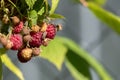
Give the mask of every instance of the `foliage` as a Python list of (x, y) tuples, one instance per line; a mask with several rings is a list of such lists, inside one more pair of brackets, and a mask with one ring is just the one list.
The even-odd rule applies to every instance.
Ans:
[[(65, 61), (65, 63), (71, 73), (76, 80), (91, 80), (90, 68), (93, 68), (102, 80), (112, 80), (112, 78), (106, 71), (101, 64), (97, 61), (88, 53), (84, 50), (82, 49), (75, 43), (69, 39), (61, 37), (57, 37), (52, 41), (51, 41), (49, 45), (46, 47), (42, 47), (43, 51), (40, 56), (41, 57), (46, 59), (52, 63), (60, 70), (63, 62)], [(12, 6), (8, 6), (13, 8), (14, 9), (10, 11), (13, 12), (17, 9), (17, 13), (12, 13), (8, 16), (19, 14), (20, 14), (23, 19), (27, 16), (28, 18), (28, 25), (30, 25), (30, 26), (42, 21), (46, 18), (49, 20), (50, 19), (55, 19), (57, 18), (64, 19), (64, 17), (62, 15), (55, 13), (55, 11), (58, 5), (59, 1), (60, 0), (51, 0), (51, 6), (48, 2), (48, 0), (20, 0), (20, 3), (15, 3), (17, 4), (15, 5), (13, 2), (15, 0), (7, 0), (9, 1), (7, 2), (12, 4)], [(101, 20), (107, 24), (115, 31), (119, 34), (120, 34), (120, 28), (119, 26), (120, 22), (120, 18), (117, 16), (107, 11), (100, 6), (102, 4), (104, 4), (105, 0), (90, 0), (84, 1), (86, 0), (80, 0), (81, 3), (90, 10)], [(20, 80), (24, 80), (22, 72), (15, 66), (7, 55), (6, 53), (6, 49), (2, 48), (0, 48), (0, 80), (2, 80), (2, 64), (3, 64), (15, 74), (19, 77)], [(1, 8), (3, 8), (4, 2), (6, 0), (1, 0), (0, 7), (1, 5), (0, 12), (1, 12), (0, 17), (1, 18), (2, 13)], [(19, 8), (16, 6), (19, 5)], [(77, 0), (76, 0), (76, 1), (80, 2)], [(26, 11), (23, 10), (26, 9)], [(24, 13), (21, 13), (22, 12)]]

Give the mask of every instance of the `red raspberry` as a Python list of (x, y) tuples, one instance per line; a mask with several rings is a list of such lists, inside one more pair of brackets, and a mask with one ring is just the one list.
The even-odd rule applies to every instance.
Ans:
[(54, 39), (54, 38), (56, 34), (56, 30), (55, 25), (51, 24), (49, 24), (46, 31), (47, 33), (46, 38)]
[(22, 20), (19, 24), (14, 26), (13, 29), (13, 33), (17, 33), (16, 34), (21, 32), (23, 28), (23, 24)]
[(30, 34), (32, 38), (32, 39), (29, 43), (30, 47), (39, 47), (41, 45), (42, 41), (41, 37), (42, 39), (42, 32), (32, 32), (34, 31), (30, 32)]
[(13, 45), (11, 49), (14, 50), (19, 50), (17, 49), (21, 48), (22, 44), (23, 44), (22, 37), (20, 34), (12, 34), (10, 37), (10, 41), (13, 42)]
[(19, 61), (23, 63), (28, 62), (30, 59), (31, 61), (32, 53), (32, 49), (28, 48), (25, 48), (23, 49), (19, 51), (18, 50), (17, 56)]

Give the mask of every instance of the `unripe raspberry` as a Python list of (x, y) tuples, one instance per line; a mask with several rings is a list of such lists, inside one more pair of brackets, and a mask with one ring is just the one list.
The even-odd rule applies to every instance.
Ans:
[(41, 51), (40, 52), (40, 48), (35, 48), (37, 47), (31, 49), (33, 50), (32, 54), (34, 56), (39, 56)]
[(11, 17), (13, 24), (14, 25), (18, 25), (20, 23), (20, 19), (16, 16), (12, 16), (14, 17)]
[(37, 32), (39, 32), (40, 28), (38, 25), (35, 25), (31, 27), (32, 31)]
[(13, 44), (12, 48), (10, 49), (15, 50), (19, 50), (17, 49), (21, 48), (22, 44), (23, 46), (22, 36), (19, 34), (13, 34), (10, 36), (10, 40)]
[(20, 23), (14, 26), (13, 27), (13, 33), (15, 33), (16, 34), (21, 32), (23, 28), (23, 22), (21, 21)]
[(24, 63), (30, 60), (32, 56), (32, 49), (28, 48), (23, 48), (25, 49), (20, 50), (17, 55), (18, 57), (18, 59), (19, 61)]
[(32, 32), (34, 31), (30, 32), (30, 34), (32, 38), (32, 39), (29, 43), (30, 47), (39, 47), (40, 46), (42, 41), (41, 42), (42, 38), (42, 32)]
[(54, 39), (54, 38), (56, 34), (56, 29), (54, 24), (49, 24), (46, 31), (47, 33), (46, 38)]

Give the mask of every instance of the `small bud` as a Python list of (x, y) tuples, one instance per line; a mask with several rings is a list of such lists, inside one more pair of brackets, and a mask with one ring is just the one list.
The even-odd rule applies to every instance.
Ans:
[(4, 47), (7, 49), (11, 49), (13, 45), (13, 44), (14, 43), (9, 40), (7, 40), (7, 43)]
[(35, 25), (31, 27), (32, 31), (37, 32), (39, 32), (40, 28), (38, 25)]
[(9, 23), (9, 19), (8, 15), (5, 14), (2, 19), (2, 21), (4, 24), (8, 24)]
[(40, 48), (38, 48), (34, 47), (36, 48), (32, 48), (33, 52), (33, 54), (32, 52), (33, 56), (39, 56), (41, 51)]
[(47, 23), (43, 23), (43, 24), (40, 31), (45, 32), (47, 28)]
[(31, 35), (25, 35), (23, 38), (24, 42), (28, 42), (32, 40), (32, 39)]
[(46, 38), (42, 41), (42, 45), (44, 46), (47, 46), (51, 40), (52, 39)]
[(30, 30), (31, 31), (29, 27), (24, 27), (22, 31), (23, 35), (27, 35), (30, 34)]
[(11, 17), (13, 24), (16, 25), (20, 23), (20, 19), (16, 16), (12, 16), (14, 17)]
[(4, 11), (6, 14), (9, 14), (9, 9), (7, 8), (5, 8)]

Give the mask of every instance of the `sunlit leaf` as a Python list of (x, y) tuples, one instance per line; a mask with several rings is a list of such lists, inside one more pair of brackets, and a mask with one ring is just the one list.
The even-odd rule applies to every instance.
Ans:
[(55, 18), (61, 19), (65, 19), (65, 17), (59, 14), (53, 13), (55, 14), (53, 14), (48, 17), (53, 18), (54, 18), (57, 19)]
[(43, 7), (38, 11), (38, 15), (41, 15), (45, 12), (45, 8)]
[(54, 13), (58, 5), (59, 1), (60, 0), (51, 0), (52, 2), (52, 4), (51, 9), (49, 13), (50, 13), (50, 15)]
[(36, 11), (34, 10), (32, 10), (30, 11), (29, 12), (30, 24), (30, 26), (36, 25), (37, 23), (38, 16)]
[[(86, 77), (75, 68), (70, 62), (70, 61), (67, 60), (66, 63), (67, 68), (68, 68), (72, 75), (75, 79), (76, 80), (91, 80)], [(81, 64), (81, 66), (82, 66), (82, 65)], [(84, 69), (83, 68), (83, 70), (84, 70)]]
[[(102, 5), (105, 4), (106, 0), (81, 0), (82, 1), (84, 1), (93, 2), (98, 5)], [(80, 0), (74, 0), (72, 1), (75, 1), (76, 3), (80, 3)]]
[(32, 9), (34, 5), (37, 0), (25, 0), (26, 3), (29, 7), (30, 8)]
[(59, 38), (56, 37), (53, 41), (51, 41), (47, 47), (42, 47), (43, 52), (41, 53), (40, 57), (42, 57), (50, 61), (51, 62), (60, 70), (62, 66), (62, 64), (64, 60), (66, 53), (67, 49), (66, 48), (59, 39)]
[(4, 54), (5, 54), (6, 50), (7, 49), (1, 48), (0, 49), (0, 80), (2, 80), (2, 62), (1, 55)]
[(20, 80), (24, 80), (23, 74), (22, 73), (18, 67), (14, 65), (10, 59), (7, 55), (8, 54), (2, 54), (1, 57), (3, 64), (16, 75)]
[[(79, 57), (84, 59), (97, 73), (100, 77), (101, 79), (102, 80), (112, 80), (111, 76), (109, 75), (103, 67), (94, 57), (90, 56), (91, 55), (77, 45), (72, 41), (66, 38), (61, 38), (61, 41), (62, 39), (64, 43), (71, 51), (75, 52), (73, 53), (79, 56)], [(78, 62), (80, 61), (76, 61), (74, 62)], [(72, 55), (71, 58), (73, 58)], [(69, 53), (68, 52), (68, 54), (69, 54)], [(74, 56), (74, 58), (75, 58), (75, 57)]]
[(110, 27), (119, 34), (120, 34), (120, 17), (117, 16), (108, 11), (107, 11), (95, 4), (96, 3), (89, 2), (88, 5), (88, 7), (96, 16), (97, 17), (108, 25), (110, 26), (108, 27)]

